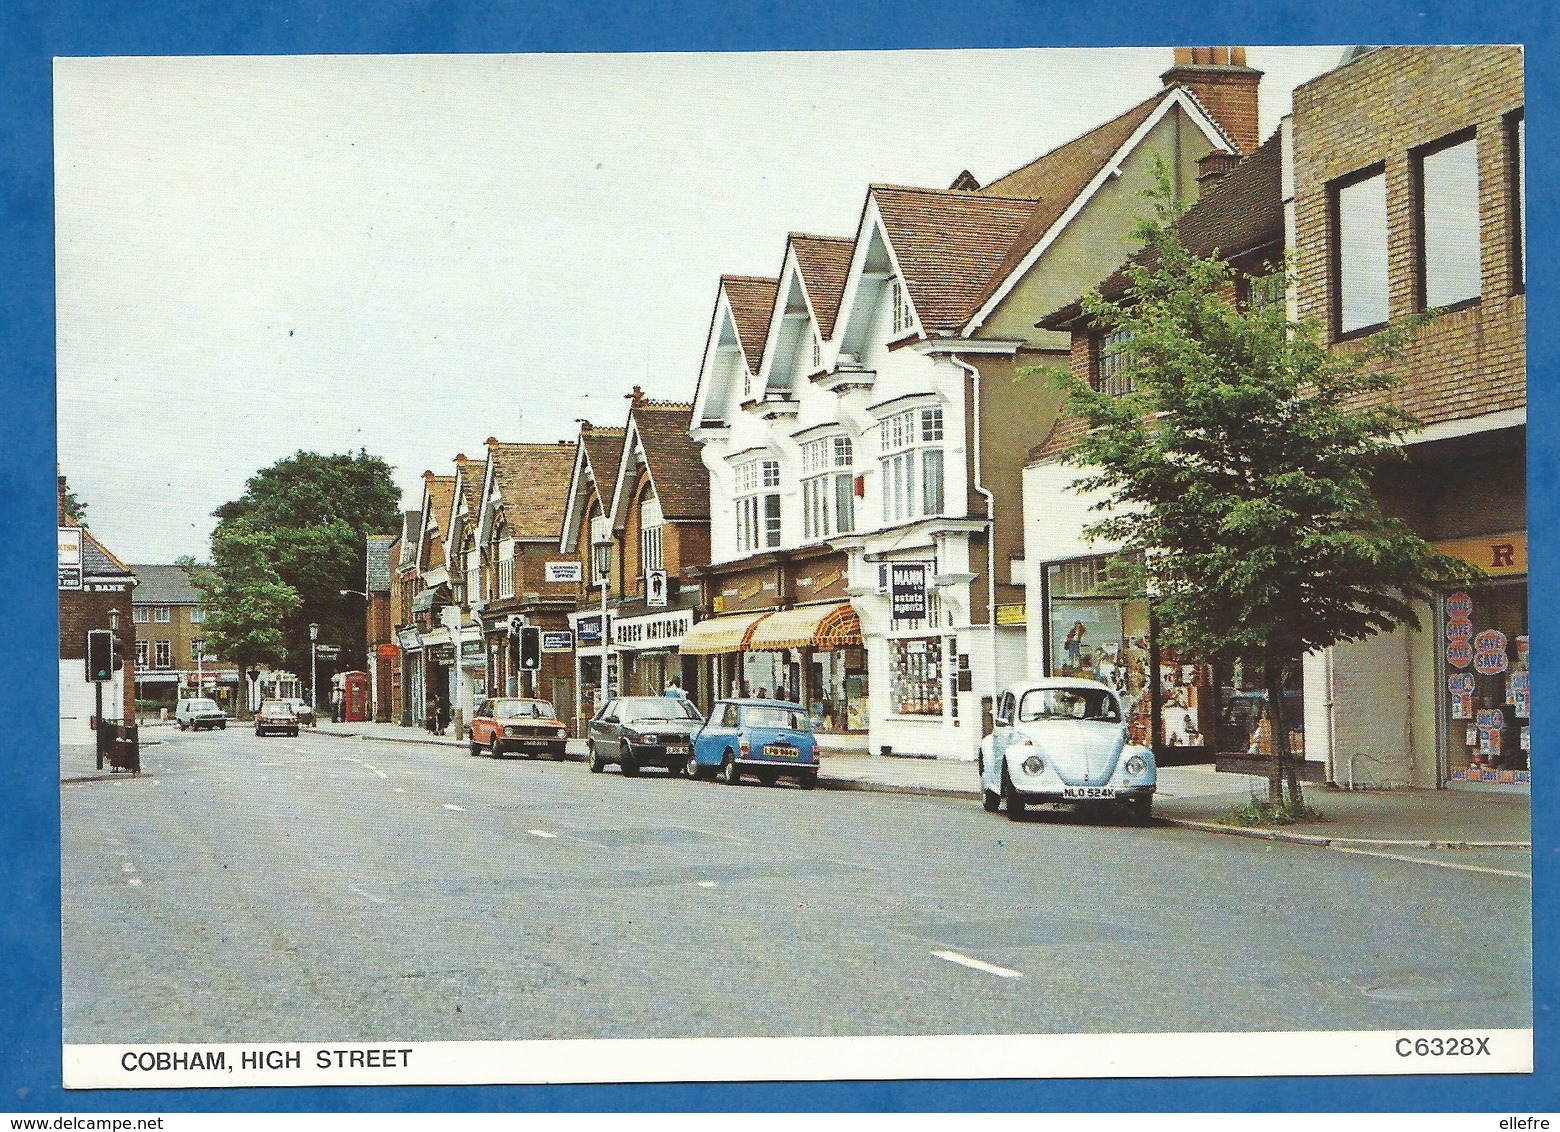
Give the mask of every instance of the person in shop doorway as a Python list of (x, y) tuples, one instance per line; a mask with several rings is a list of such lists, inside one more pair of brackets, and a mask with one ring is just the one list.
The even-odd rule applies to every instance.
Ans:
[(1087, 631), (1084, 623), (1077, 619), (1064, 640), (1064, 647), (1067, 657), (1067, 663), (1075, 669), (1081, 666), (1081, 652), (1083, 645), (1083, 641)]
[(759, 687), (755, 690), (754, 699), (768, 699), (767, 689), (763, 687)]
[(425, 722), (426, 729), (431, 733), (436, 734), (441, 733), (443, 728), (440, 721), (443, 710), (442, 699), (435, 693), (431, 695), (428, 700)]
[(664, 690), (663, 695), (668, 698), (683, 700), (688, 700), (687, 695), (681, 687), (679, 677), (674, 676), (669, 679)]

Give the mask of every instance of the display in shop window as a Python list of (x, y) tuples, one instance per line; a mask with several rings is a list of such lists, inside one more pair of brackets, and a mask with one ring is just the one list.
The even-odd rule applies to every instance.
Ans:
[(941, 715), (943, 711), (942, 645), (940, 637), (893, 640), (891, 644), (891, 711), (901, 715)]

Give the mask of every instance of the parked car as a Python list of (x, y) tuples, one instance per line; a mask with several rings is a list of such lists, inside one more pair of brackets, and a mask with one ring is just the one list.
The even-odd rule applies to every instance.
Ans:
[(485, 752), (497, 757), (508, 750), (533, 755), (545, 753), (556, 759), (564, 759), (567, 740), (567, 729), (557, 717), (552, 704), (545, 701), (521, 698), (492, 698), (479, 703), (468, 730), (471, 754), (475, 756)]
[(179, 730), (196, 730), (212, 728), (226, 729), (227, 715), (214, 700), (203, 698), (188, 698), (178, 701), (175, 712), (175, 721)]
[(993, 813), (1005, 806), (1009, 819), (1020, 820), (1028, 805), (1051, 804), (1122, 807), (1139, 824), (1150, 820), (1157, 770), (1151, 750), (1126, 743), (1125, 713), (1117, 693), (1105, 684), (1083, 679), (1049, 678), (1028, 681), (1004, 691), (996, 703), (993, 733), (982, 740), (979, 751), (979, 769), (985, 809)]
[(290, 700), (263, 700), (254, 717), (254, 730), (257, 737), (270, 733), (297, 736), (299, 732), (299, 719)]
[(314, 726), (317, 721), (315, 710), (305, 700), (298, 698), (290, 698), (283, 701), (291, 706), (300, 724)]
[(633, 777), (644, 766), (663, 766), (673, 775), (683, 774), (692, 756), (692, 735), (703, 725), (703, 717), (691, 702), (683, 698), (663, 696), (631, 696), (610, 699), (591, 721), (589, 727), (590, 771), (600, 773), (607, 765), (617, 764), (624, 775)]
[(690, 777), (718, 777), (725, 783), (736, 784), (744, 774), (752, 774), (766, 785), (773, 785), (780, 777), (789, 777), (806, 790), (816, 786), (818, 774), (817, 746), (806, 709), (800, 704), (774, 700), (741, 699), (716, 702), (706, 723), (693, 738), (693, 751), (686, 770)]

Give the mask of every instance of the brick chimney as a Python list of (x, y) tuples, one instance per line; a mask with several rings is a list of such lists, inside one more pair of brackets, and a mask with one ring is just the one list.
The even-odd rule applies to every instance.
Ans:
[(1160, 77), (1165, 85), (1181, 85), (1191, 91), (1246, 155), (1254, 152), (1261, 142), (1258, 112), (1258, 91), (1263, 72), (1247, 67), (1245, 47), (1174, 48), (1174, 65)]

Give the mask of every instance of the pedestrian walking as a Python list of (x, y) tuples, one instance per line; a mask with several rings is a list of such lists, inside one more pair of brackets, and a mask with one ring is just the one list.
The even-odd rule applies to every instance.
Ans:
[(668, 682), (664, 690), (663, 695), (668, 698), (683, 700), (687, 700), (688, 696), (681, 687), (679, 677), (673, 675)]
[(332, 707), (332, 719), (334, 723), (340, 723), (344, 722), (344, 696), (340, 687), (333, 690), (331, 703)]
[(435, 693), (430, 695), (428, 699), (425, 720), (425, 727), (431, 733), (437, 734), (441, 731), (440, 718), (442, 711), (442, 703), (439, 696)]

